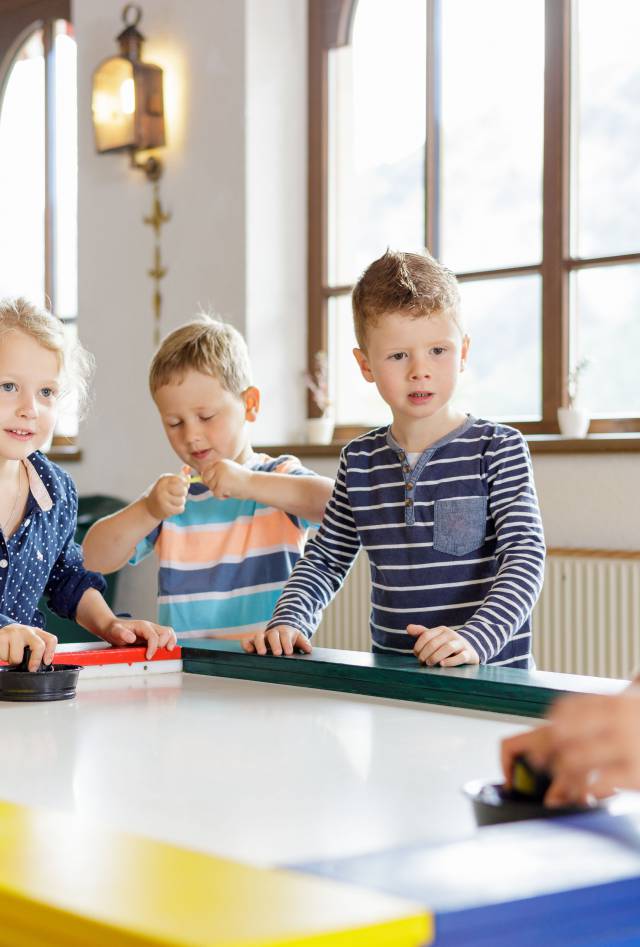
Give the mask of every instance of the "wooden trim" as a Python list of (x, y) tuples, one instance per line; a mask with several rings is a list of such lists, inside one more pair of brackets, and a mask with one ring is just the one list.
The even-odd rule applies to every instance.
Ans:
[(67, 449), (56, 447), (52, 447), (47, 453), (48, 458), (58, 463), (73, 463), (83, 461), (83, 453), (77, 446), (71, 446)]
[(620, 560), (640, 560), (640, 551), (634, 550), (616, 550), (585, 548), (585, 549), (569, 547), (552, 547), (547, 549), (547, 557), (580, 558)]
[[(565, 438), (559, 435), (525, 435), (531, 454), (565, 454), (572, 455), (602, 453), (612, 454), (629, 453), (640, 453), (640, 435), (634, 433), (626, 435), (591, 435), (582, 439)], [(296, 444), (262, 445), (255, 447), (257, 451), (276, 456), (282, 453), (289, 453), (299, 457), (337, 457), (342, 449), (353, 437), (344, 438), (336, 433), (333, 441), (330, 445)], [(354, 435), (365, 432), (364, 427)]]
[(571, 271), (588, 268), (640, 263), (640, 252), (636, 253), (620, 254), (616, 255), (586, 258), (572, 257), (565, 261), (565, 266), (567, 270)]
[(347, 46), (351, 41), (351, 36), (355, 11), (357, 4), (357, 0), (322, 0), (322, 45), (325, 50)]
[[(327, 273), (328, 211), (328, 109), (327, 54), (324, 47), (324, 0), (309, 0), (308, 47), (309, 68), (308, 83), (308, 212), (309, 224), (307, 270), (307, 302), (308, 310), (307, 359), (308, 371), (313, 373), (315, 354), (321, 350), (328, 351), (327, 303), (322, 292)], [(316, 417), (321, 414), (312, 397), (311, 392), (307, 392), (307, 417)]]
[(562, 264), (569, 254), (569, 179), (570, 87), (569, 82), (570, 0), (545, 0), (545, 60), (544, 123), (542, 305), (543, 396), (542, 417), (548, 431), (558, 431), (556, 411), (558, 406), (568, 404), (567, 379), (569, 368), (569, 314), (568, 275)]
[(476, 281), (505, 278), (529, 275), (542, 274), (542, 263), (509, 267), (481, 271), (473, 271), (455, 274), (458, 282), (471, 281)]
[[(455, 274), (458, 282), (496, 279), (538, 274), (542, 274), (542, 264), (531, 264), (480, 271), (471, 271)], [(327, 298), (350, 294), (353, 290), (354, 284), (322, 285), (322, 295)], [(596, 261), (586, 265), (597, 265)], [(637, 254), (638, 259), (640, 262), (640, 254)]]
[[(628, 418), (630, 419), (591, 419), (589, 431), (589, 438), (598, 435), (606, 435), (615, 436), (636, 435), (640, 433), (640, 419)], [(556, 430), (550, 430), (544, 421), (526, 421), (518, 420), (504, 420), (504, 423), (519, 430), (527, 437), (541, 437), (546, 438), (553, 442), (560, 440), (567, 440)], [(339, 442), (345, 443), (371, 430), (373, 426), (343, 425), (336, 425), (334, 432), (334, 439)]]
[(543, 453), (565, 454), (622, 453), (635, 453), (640, 452), (640, 437), (637, 433), (621, 434), (598, 434), (579, 439), (566, 438), (560, 435), (540, 435), (526, 436), (529, 449), (532, 454)]
[(45, 160), (45, 232), (44, 236), (45, 260), (45, 293), (47, 306), (55, 315), (57, 298), (56, 287), (55, 244), (57, 209), (55, 200), (56, 186), (55, 94), (55, 75), (56, 74), (54, 20), (47, 20), (43, 25), (43, 32), (45, 91), (45, 123), (44, 138)]
[(440, 149), (441, 111), (441, 29), (442, 19), (441, 0), (427, 0), (426, 75), (426, 134), (424, 164), (424, 203), (425, 225), (425, 245), (437, 259), (440, 253)]
[(640, 418), (620, 418), (618, 419), (592, 419), (590, 423), (589, 434), (606, 433), (632, 433), (640, 431)]
[(322, 287), (322, 295), (326, 298), (332, 298), (350, 294), (353, 290), (354, 286), (345, 284), (344, 285), (326, 286), (326, 285)]
[(58, 434), (54, 434), (52, 441), (52, 447), (65, 449), (68, 448), (75, 448), (76, 444), (76, 437), (68, 436)]
[(31, 30), (36, 28), (47, 20), (60, 19), (71, 20), (71, 5), (70, 0), (0, 0), (0, 96), (2, 91), (2, 81), (4, 73), (9, 69), (20, 41), (26, 37)]

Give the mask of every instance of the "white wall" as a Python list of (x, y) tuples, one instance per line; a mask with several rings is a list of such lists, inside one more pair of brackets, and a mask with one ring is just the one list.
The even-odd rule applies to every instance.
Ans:
[[(141, 172), (130, 169), (125, 156), (95, 154), (90, 114), (91, 73), (97, 62), (116, 51), (112, 38), (119, 30), (121, 4), (113, 0), (84, 0), (75, 4), (73, 13), (79, 48), (79, 314), (82, 339), (96, 357), (95, 407), (80, 433), (85, 460), (72, 468), (81, 492), (102, 491), (131, 498), (161, 471), (175, 467), (147, 392), (147, 369), (153, 351), (152, 284), (146, 273), (152, 264), (152, 231), (141, 219), (151, 211), (151, 189)], [(244, 331), (246, 266), (244, 160), (245, 139), (244, 4), (219, 0), (190, 0), (188, 5), (162, 0), (145, 2), (141, 31), (152, 39), (144, 53), (167, 66), (167, 99), (183, 103), (184, 111), (177, 130), (169, 124), (166, 170), (161, 186), (163, 204), (173, 218), (162, 230), (162, 253), (169, 273), (162, 283), (163, 301), (162, 334), (191, 317), (199, 305), (212, 305)]]
[[(140, 30), (148, 38), (143, 57), (164, 67), (168, 146), (164, 153), (166, 169), (161, 186), (162, 203), (173, 216), (162, 232), (163, 261), (170, 268), (163, 282), (163, 335), (192, 316), (199, 307), (211, 307), (247, 335), (257, 381), (264, 391), (264, 408), (255, 430), (257, 440), (287, 439), (301, 427), (304, 408), (301, 374), (305, 362), (306, 249), (306, 4), (301, 0), (146, 0)], [(96, 155), (90, 113), (91, 74), (98, 62), (115, 53), (122, 4), (113, 0), (77, 0), (72, 12), (78, 44), (79, 128), (79, 310), (82, 341), (96, 355), (95, 403), (81, 430), (82, 463), (68, 465), (81, 493), (101, 492), (133, 499), (160, 473), (176, 467), (147, 392), (146, 374), (153, 351), (152, 284), (146, 272), (152, 264), (152, 231), (141, 220), (151, 209), (151, 189), (141, 172), (130, 169), (124, 155)], [(149, 577), (145, 578), (145, 601), (149, 601)]]
[[(163, 257), (170, 270), (163, 284), (163, 334), (192, 316), (199, 306), (211, 306), (246, 333), (265, 406), (255, 432), (256, 443), (298, 440), (305, 400), (300, 376), (305, 364), (306, 303), (306, 2), (297, 0), (146, 0), (141, 30), (148, 38), (145, 57), (164, 66), (169, 131), (161, 199), (173, 217), (162, 233)], [(84, 461), (68, 466), (82, 493), (103, 492), (131, 499), (160, 473), (176, 467), (147, 393), (146, 372), (153, 351), (151, 293), (152, 232), (141, 220), (151, 207), (151, 190), (141, 173), (129, 169), (124, 155), (95, 155), (90, 115), (91, 74), (98, 61), (114, 53), (122, 3), (115, 0), (76, 0), (73, 13), (79, 51), (79, 312), (82, 339), (98, 360), (94, 408), (80, 432)], [(640, 541), (640, 513), (635, 493), (640, 473), (640, 455), (535, 456), (534, 465), (549, 544), (638, 549)], [(139, 612), (152, 613), (153, 570), (140, 568), (124, 580), (125, 597), (140, 603)], [(334, 473), (335, 461), (310, 462), (319, 472)]]
[[(640, 503), (638, 499), (638, 485), (640, 481), (640, 456), (633, 454), (612, 454), (599, 455), (533, 455), (534, 474), (548, 546), (632, 550), (640, 550)], [(308, 464), (321, 473), (331, 477), (335, 474), (336, 463), (332, 460), (321, 458)]]

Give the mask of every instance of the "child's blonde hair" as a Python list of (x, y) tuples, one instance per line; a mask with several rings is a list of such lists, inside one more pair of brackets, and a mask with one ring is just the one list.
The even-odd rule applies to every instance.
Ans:
[(383, 256), (373, 262), (360, 277), (353, 290), (352, 301), (355, 334), (360, 348), (366, 349), (367, 328), (375, 325), (386, 314), (400, 312), (414, 318), (449, 312), (462, 332), (459, 312), (460, 300), (458, 285), (455, 275), (427, 252), (421, 253), (399, 252), (388, 249)]
[(187, 371), (192, 370), (216, 377), (225, 389), (238, 397), (252, 384), (250, 362), (246, 342), (241, 334), (232, 326), (203, 313), (194, 320), (178, 328), (165, 337), (151, 363), (149, 375), (149, 385), (152, 397), (163, 386), (176, 378), (181, 379)]
[(88, 406), (90, 385), (94, 367), (94, 357), (85, 350), (78, 340), (65, 331), (63, 322), (46, 309), (35, 305), (22, 297), (0, 299), (0, 337), (12, 331), (20, 331), (56, 355), (61, 376), (63, 394), (71, 393), (76, 395), (80, 412)]

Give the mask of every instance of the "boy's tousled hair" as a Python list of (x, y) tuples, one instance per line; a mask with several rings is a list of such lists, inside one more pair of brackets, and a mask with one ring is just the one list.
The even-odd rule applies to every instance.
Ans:
[(191, 370), (216, 377), (225, 389), (239, 397), (252, 383), (249, 356), (245, 338), (232, 326), (203, 313), (194, 320), (173, 331), (164, 338), (151, 363), (149, 375), (149, 386), (152, 397), (163, 386), (177, 378), (182, 379), (187, 371)]
[(57, 356), (58, 364), (62, 378), (62, 393), (74, 393), (78, 401), (79, 412), (82, 413), (88, 404), (90, 384), (94, 368), (94, 358), (65, 327), (63, 322), (44, 307), (40, 307), (21, 297), (0, 299), (0, 345), (3, 336), (12, 331), (20, 331)]
[(451, 313), (459, 326), (460, 295), (455, 275), (426, 251), (422, 253), (402, 252), (387, 249), (386, 253), (371, 264), (360, 277), (353, 290), (352, 301), (355, 335), (361, 349), (365, 349), (367, 330), (386, 314), (398, 312), (414, 317), (427, 316), (447, 311)]

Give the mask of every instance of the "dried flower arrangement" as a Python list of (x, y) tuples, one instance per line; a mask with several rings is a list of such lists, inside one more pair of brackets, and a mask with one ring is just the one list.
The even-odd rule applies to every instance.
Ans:
[(310, 390), (313, 400), (324, 418), (328, 415), (331, 404), (329, 397), (328, 372), (328, 360), (327, 353), (323, 350), (316, 352), (314, 359), (314, 370), (313, 374), (306, 372), (304, 377), (307, 388)]
[(571, 408), (575, 407), (578, 396), (580, 377), (590, 365), (589, 359), (583, 358), (576, 363), (573, 369), (569, 371), (567, 379), (568, 404)]

